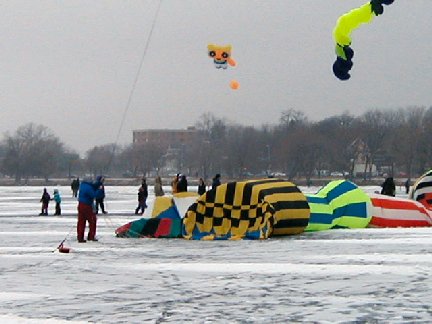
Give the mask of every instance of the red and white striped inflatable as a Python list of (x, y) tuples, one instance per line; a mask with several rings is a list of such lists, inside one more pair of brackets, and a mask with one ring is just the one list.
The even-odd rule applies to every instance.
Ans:
[(428, 210), (424, 205), (419, 202), (413, 200), (382, 195), (376, 194), (370, 194), (372, 205), (372, 217), (368, 227), (427, 227), (432, 226), (432, 211)]

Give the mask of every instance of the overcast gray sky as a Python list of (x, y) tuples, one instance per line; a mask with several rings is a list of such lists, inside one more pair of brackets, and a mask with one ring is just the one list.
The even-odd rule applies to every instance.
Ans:
[[(432, 25), (431, 20), (432, 0), (397, 0), (370, 24), (362, 26), (353, 33), (354, 63), (351, 80), (343, 82), (333, 77), (332, 66), (335, 58), (332, 31), (339, 16), (367, 1), (360, 0), (162, 0), (161, 8), (140, 76), (120, 136), (119, 144), (131, 143), (133, 129), (158, 128), (184, 128), (195, 123), (203, 113), (212, 112), (217, 116), (246, 125), (258, 125), (277, 122), (282, 112), (290, 108), (303, 111), (312, 121), (348, 111), (356, 116), (369, 109), (381, 109), (432, 105)], [(95, 145), (111, 143), (115, 140), (159, 0), (91, 0), (38, 1), (34, 0), (11, 0), (0, 2), (0, 131), (14, 132), (18, 126), (31, 122), (47, 126), (70, 147), (82, 153)], [(231, 44), (239, 67), (224, 71), (215, 69), (207, 54), (207, 43)], [(228, 82), (233, 79), (239, 80), (241, 88), (237, 91), (230, 90)]]

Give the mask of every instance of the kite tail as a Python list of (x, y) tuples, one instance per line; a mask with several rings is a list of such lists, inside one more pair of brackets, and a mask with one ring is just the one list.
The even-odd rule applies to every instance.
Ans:
[(348, 80), (350, 76), (349, 72), (353, 65), (352, 59), (354, 55), (354, 51), (350, 46), (352, 41), (351, 38), (351, 33), (362, 24), (370, 23), (374, 17), (382, 14), (384, 10), (383, 5), (391, 5), (395, 0), (371, 0), (371, 1), (358, 8), (352, 10), (339, 18), (333, 32), (333, 34), (336, 44), (335, 50), (337, 58), (333, 65), (333, 71), (336, 77), (342, 80)]
[(383, 14), (384, 10), (383, 4), (384, 5), (389, 5), (393, 3), (395, 1), (393, 0), (371, 0), (370, 2), (372, 10), (376, 16)]

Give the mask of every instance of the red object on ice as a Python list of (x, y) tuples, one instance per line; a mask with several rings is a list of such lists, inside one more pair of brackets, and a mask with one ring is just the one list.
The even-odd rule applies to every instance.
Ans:
[(68, 253), (70, 252), (70, 248), (64, 247), (63, 244), (62, 242), (58, 248), (59, 252), (62, 253)]
[(70, 252), (70, 248), (65, 247), (61, 247), (60, 249), (59, 247), (59, 252), (62, 253), (69, 253)]

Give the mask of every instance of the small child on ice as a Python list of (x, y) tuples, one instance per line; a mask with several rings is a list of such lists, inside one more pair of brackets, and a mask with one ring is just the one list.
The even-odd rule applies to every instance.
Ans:
[(61, 205), (60, 207), (61, 201), (61, 197), (59, 193), (58, 189), (54, 189), (54, 196), (53, 200), (54, 200), (56, 204), (55, 209), (55, 214), (53, 215), (61, 215)]
[(40, 201), (42, 204), (41, 213), (38, 215), (48, 215), (48, 208), (49, 202), (51, 199), (51, 198), (45, 187), (43, 193), (43, 194), (40, 200)]

